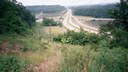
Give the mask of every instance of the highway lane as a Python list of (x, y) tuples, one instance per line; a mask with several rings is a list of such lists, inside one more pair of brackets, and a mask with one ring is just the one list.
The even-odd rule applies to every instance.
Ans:
[(69, 22), (68, 22), (70, 17), (69, 16), (69, 11), (67, 11), (66, 16), (63, 22), (63, 26), (70, 30), (72, 30), (76, 32), (79, 32), (79, 30), (69, 24)]
[[(85, 24), (82, 24), (77, 18), (73, 17), (72, 12), (70, 9), (68, 9), (66, 15), (65, 20), (64, 18), (63, 24), (67, 29), (77, 31), (75, 32), (79, 32), (80, 31), (80, 27), (81, 28), (86, 31), (89, 32), (98, 34), (97, 33), (99, 32), (98, 28), (96, 28), (89, 26)], [(75, 21), (74, 23), (72, 19), (76, 20)]]
[(80, 26), (77, 24), (73, 23), (72, 18), (72, 12), (69, 8), (68, 13), (69, 11), (69, 23), (74, 27), (80, 30)]
[(99, 31), (99, 29), (94, 27), (89, 26), (85, 24), (82, 24), (78, 19), (74, 17), (74, 19), (76, 22), (76, 24), (79, 24), (81, 28), (88, 32), (95, 33), (97, 34)]

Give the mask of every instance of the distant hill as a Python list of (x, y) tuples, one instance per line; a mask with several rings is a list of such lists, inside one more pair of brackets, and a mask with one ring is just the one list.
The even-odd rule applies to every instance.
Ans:
[(105, 5), (93, 5), (85, 6), (87, 5), (79, 6), (74, 6), (70, 8), (73, 10), (73, 14), (75, 15), (82, 16), (90, 16), (98, 18), (110, 18), (110, 16), (108, 12), (112, 9), (117, 7), (114, 6), (117, 4), (109, 4)]
[(60, 12), (64, 10), (65, 10), (67, 9), (63, 6), (57, 5), (39, 5), (35, 6), (26, 6), (27, 9), (34, 13), (41, 13), (39, 12), (48, 13), (53, 13)]

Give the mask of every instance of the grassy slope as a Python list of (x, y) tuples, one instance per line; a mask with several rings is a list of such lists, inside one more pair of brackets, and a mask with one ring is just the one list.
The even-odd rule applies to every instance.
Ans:
[[(62, 61), (60, 65), (60, 66), (57, 71), (64, 72), (88, 72), (122, 72), (126, 70), (127, 61), (128, 51), (120, 48), (112, 49), (108, 49), (103, 47), (99, 47), (96, 45), (90, 45), (82, 46), (76, 45), (64, 44), (53, 42), (52, 41), (49, 46), (47, 33), (45, 36), (45, 33), (43, 31), (44, 28), (39, 25), (33, 30), (34, 34), (33, 35), (23, 36), (14, 36), (16, 35), (10, 36), (0, 36), (0, 45), (4, 44), (2, 43), (9, 42), (5, 45), (10, 49), (8, 52), (5, 53), (8, 55), (16, 55), (22, 59), (26, 60), (27, 62), (27, 64), (32, 64), (32, 66), (34, 66), (43, 62), (49, 57), (52, 56), (58, 52), (62, 51), (61, 52), (62, 56)], [(13, 45), (17, 46), (17, 45), (21, 47), (21, 49), (17, 51), (17, 48), (19, 47), (14, 48)], [(0, 54), (3, 55), (5, 54)]]
[(100, 48), (96, 49), (95, 49), (94, 45), (93, 48), (91, 45), (87, 45), (84, 47), (80, 47), (70, 48), (72, 49), (67, 48), (66, 52), (63, 53), (65, 53), (64, 56), (65, 58), (63, 62), (62, 63), (61, 72), (123, 72), (127, 71), (127, 64), (128, 56), (127, 58), (128, 54), (128, 50), (122, 50), (121, 48), (111, 49)]
[[(15, 34), (9, 35), (0, 35), (0, 56), (2, 56), (6, 54), (8, 56), (12, 55), (11, 56), (17, 55), (15, 56), (22, 58), (20, 59), (24, 59), (27, 63), (28, 64), (32, 64), (32, 66), (34, 66), (41, 63), (47, 59), (49, 57), (57, 53), (55, 52), (59, 49), (55, 49), (58, 48), (55, 44), (52, 44), (52, 46), (53, 48), (50, 47), (47, 39), (48, 36), (43, 31), (44, 28), (39, 26), (35, 27), (32, 31), (34, 33), (26, 36), (20, 36)], [(6, 50), (3, 49), (6, 48)], [(1, 69), (1, 64), (0, 67)]]

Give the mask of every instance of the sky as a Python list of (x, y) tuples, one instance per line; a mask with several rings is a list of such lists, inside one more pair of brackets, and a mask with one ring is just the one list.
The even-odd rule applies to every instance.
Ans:
[(26, 6), (31, 5), (60, 5), (67, 6), (80, 5), (91, 5), (102, 4), (115, 3), (121, 1), (119, 0), (17, 0), (17, 1), (22, 3), (22, 4)]

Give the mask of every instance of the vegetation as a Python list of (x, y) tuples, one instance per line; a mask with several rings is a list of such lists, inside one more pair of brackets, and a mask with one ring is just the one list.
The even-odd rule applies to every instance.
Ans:
[[(89, 39), (91, 39), (89, 35), (89, 38), (86, 34), (79, 32), (81, 33), (73, 32), (67, 32), (66, 34), (62, 35), (59, 36), (54, 38), (55, 41), (58, 41), (63, 43), (74, 44), (71, 42), (75, 42), (77, 41), (79, 42), (75, 44), (83, 43), (80, 41), (85, 40), (86, 40), (86, 41), (83, 47), (79, 46), (70, 47), (69, 45), (65, 46), (66, 45), (62, 45), (65, 47), (60, 51), (62, 51), (64, 58), (64, 60), (62, 60), (61, 67), (61, 72), (126, 72), (128, 71), (127, 67), (128, 55), (127, 45), (128, 41), (127, 30), (128, 19), (127, 14), (128, 14), (127, 9), (128, 9), (128, 5), (127, 1), (123, 1), (119, 4), (118, 4), (116, 9), (111, 11), (113, 19), (114, 17), (115, 19), (113, 22), (106, 25), (103, 25), (101, 28), (101, 32), (98, 40), (95, 41), (99, 43), (96, 43), (91, 40), (88, 41), (92, 41), (91, 43), (87, 41)], [(94, 40), (97, 39), (97, 36), (93, 35), (94, 37), (93, 41)], [(84, 36), (87, 39), (83, 39)], [(78, 40), (82, 38), (82, 40)]]
[(51, 5), (47, 6), (43, 5), (41, 6), (26, 6), (26, 8), (35, 14), (38, 13), (42, 12), (45, 13), (53, 13), (60, 12), (66, 10), (66, 8), (62, 6), (56, 5)]
[(115, 48), (111, 49), (104, 47), (97, 46), (88, 44), (83, 47), (79, 46), (63, 45), (65, 47), (62, 49), (63, 57), (64, 55), (64, 60), (62, 60), (60, 71), (63, 72), (127, 72), (127, 70), (128, 50), (120, 48)]
[[(5, 72), (23, 72), (27, 70), (32, 71), (34, 71), (34, 68), (33, 67), (47, 59), (49, 56), (54, 55), (57, 49), (54, 50), (54, 48), (50, 48), (47, 40), (46, 40), (48, 36), (43, 31), (44, 29), (41, 24), (37, 24), (36, 26), (31, 29), (32, 34), (28, 34), (25, 36), (15, 34), (5, 35), (0, 35), (0, 71)], [(52, 44), (53, 46), (51, 47), (56, 47), (54, 46), (56, 45)]]
[(112, 47), (122, 46), (123, 47), (128, 48), (128, 27), (127, 29), (128, 25), (128, 2), (126, 1), (124, 2), (119, 3), (121, 4), (117, 4), (116, 8), (117, 6), (117, 8), (113, 10), (111, 10), (111, 13), (110, 11), (112, 17), (115, 19), (114, 21), (109, 23), (105, 25), (102, 25), (101, 30), (101, 35), (102, 35), (106, 38), (110, 40), (110, 43)]
[[(43, 63), (41, 62), (47, 61), (47, 58), (59, 60), (51, 56), (53, 56), (59, 54), (61, 54), (57, 56), (62, 59), (60, 65), (56, 66), (59, 72), (127, 72), (128, 70), (128, 31), (127, 27), (128, 21), (128, 5), (127, 1), (122, 1), (119, 5), (118, 3), (117, 8), (111, 11), (112, 16), (115, 20), (112, 22), (101, 27), (101, 30), (99, 35), (85, 32), (81, 30), (81, 32), (68, 31), (68, 32), (53, 38), (54, 41), (60, 42), (62, 43), (49, 42), (48, 39), (48, 35), (43, 32), (44, 30), (44, 26), (43, 28), (42, 24), (38, 24), (34, 25), (35, 20), (33, 16), (30, 12), (25, 9), (22, 5), (18, 3), (14, 0), (1, 0), (0, 3), (0, 55), (0, 72), (25, 72), (23, 71), (29, 72), (33, 72), (35, 68), (35, 67)], [(51, 19), (44, 19), (43, 24), (45, 26), (55, 26), (59, 24), (55, 22)], [(23, 35), (21, 34), (25, 34), (29, 29), (30, 34)]]
[(52, 19), (44, 18), (42, 24), (43, 22), (43, 26), (61, 26), (63, 25), (59, 22), (57, 22)]
[(54, 41), (56, 41), (68, 44), (72, 44), (76, 45), (76, 44), (80, 45), (84, 45), (90, 43), (99, 43), (97, 42), (101, 39), (100, 38), (98, 35), (89, 33), (83, 31), (79, 32), (69, 31), (68, 32), (62, 35), (60, 35), (56, 37), (53, 38)]
[(21, 55), (25, 56), (22, 53), (22, 52), (31, 51), (35, 49), (30, 49), (30, 46), (28, 46), (32, 43), (30, 41), (30, 44), (25, 40), (22, 41), (22, 36), (23, 36), (29, 32), (29, 34), (33, 33), (29, 30), (32, 29), (35, 25), (35, 17), (27, 10), (26, 9), (23, 5), (19, 3), (15, 0), (1, 0), (0, 3), (0, 71), (3, 72), (21, 72), (25, 71), (27, 65), (30, 61), (25, 59), (24, 57), (20, 56)]
[(115, 4), (110, 4), (108, 5), (97, 5), (83, 6), (79, 6), (71, 7), (72, 11), (73, 9), (73, 13), (74, 15), (85, 16), (90, 16), (98, 18), (110, 18), (111, 17), (108, 12), (110, 12), (108, 11), (114, 8), (115, 8)]
[(19, 34), (23, 34), (27, 32), (28, 30), (29, 29), (34, 26), (35, 19), (33, 15), (27, 10), (26, 9), (24, 6), (21, 6), (23, 5), (18, 3), (14, 0), (1, 0), (0, 3), (0, 34), (14, 33), (14, 32)]
[(83, 49), (82, 48), (84, 47), (80, 46), (74, 45), (76, 46), (68, 45), (63, 45), (63, 47), (61, 51), (62, 51), (62, 54), (64, 58), (61, 63), (60, 72), (81, 72), (84, 70), (82, 69), (86, 67), (83, 66)]
[(0, 58), (0, 71), (3, 72), (20, 72), (24, 70), (25, 70), (26, 63), (25, 62), (25, 61), (17, 56), (11, 56), (5, 55), (1, 55)]

